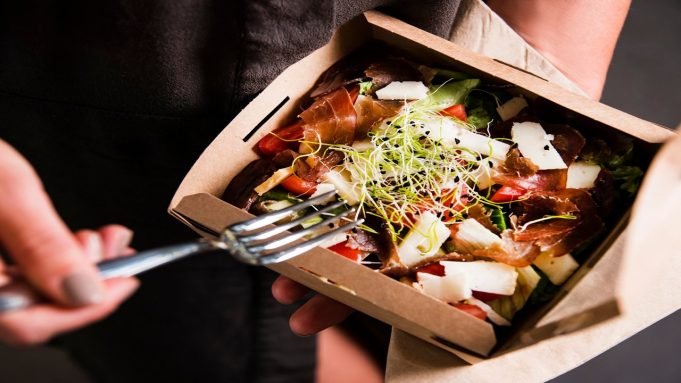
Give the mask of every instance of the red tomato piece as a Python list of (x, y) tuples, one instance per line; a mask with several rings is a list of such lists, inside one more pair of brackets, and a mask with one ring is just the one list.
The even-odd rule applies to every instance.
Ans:
[(311, 195), (315, 192), (317, 184), (314, 182), (304, 180), (296, 175), (294, 174), (284, 180), (281, 184), (285, 189), (296, 195)]
[(465, 122), (467, 119), (467, 115), (465, 110), (465, 106), (462, 104), (455, 104), (441, 111), (442, 116), (443, 115), (448, 116), (456, 118)]
[(497, 190), (493, 196), (491, 197), (491, 201), (499, 203), (510, 202), (516, 200), (526, 194), (526, 190), (509, 186), (503, 186)]
[(444, 266), (439, 263), (436, 262), (420, 268), (415, 271), (417, 272), (421, 272), (430, 274), (438, 276), (444, 276), (445, 274), (445, 270)]
[(360, 250), (347, 247), (347, 241), (345, 241), (332, 246), (327, 249), (335, 252), (340, 255), (353, 261), (358, 263), (362, 260), (363, 252)]
[(273, 156), (282, 151), (292, 146), (293, 142), (303, 138), (303, 120), (298, 120), (293, 124), (283, 128), (276, 130), (265, 136), (258, 142), (257, 147), (261, 154), (268, 156)]
[(500, 298), (505, 296), (503, 295), (492, 293), (477, 291), (473, 291), (472, 296), (484, 302), (488, 302)]
[(456, 304), (452, 304), (452, 306), (473, 316), (479, 319), (484, 320), (487, 318), (487, 314), (484, 310), (479, 307), (475, 305), (468, 304), (462, 303), (458, 303)]

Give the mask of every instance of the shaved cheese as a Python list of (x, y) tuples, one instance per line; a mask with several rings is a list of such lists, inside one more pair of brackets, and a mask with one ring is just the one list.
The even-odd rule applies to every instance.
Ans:
[(275, 171), (273, 175), (265, 181), (256, 187), (254, 190), (258, 195), (262, 195), (277, 186), (287, 178), (295, 173), (293, 167), (288, 167)]
[[(310, 198), (314, 198), (323, 194), (336, 190), (335, 186), (333, 184), (329, 183), (321, 183), (316, 186), (316, 188), (314, 192), (310, 197)], [(329, 197), (319, 202), (319, 204), (323, 204), (331, 202), (335, 200), (335, 195), (330, 195)]]
[(549, 252), (544, 252), (535, 259), (534, 264), (536, 266), (546, 275), (553, 284), (560, 285), (564, 283), (574, 272), (579, 266), (579, 265), (570, 254), (565, 254), (561, 256), (555, 257)]
[(463, 274), (468, 281), (468, 285), (472, 290), (503, 295), (511, 295), (515, 292), (517, 278), (518, 274), (514, 267), (496, 262), (481, 261), (465, 262), (442, 261), (441, 263), (445, 269), (445, 278), (459, 274)]
[(340, 171), (332, 170), (324, 174), (323, 178), (325, 182), (333, 185), (342, 199), (346, 201), (346, 203), (352, 206), (359, 204), (361, 197), (361, 192), (358, 186), (357, 186), (351, 181), (349, 173), (346, 171)]
[(486, 189), (490, 187), (495, 184), (492, 178), (496, 171), (495, 169), (502, 165), (502, 161), (494, 158), (485, 158), (478, 161), (478, 167), (472, 174), (473, 179), (475, 183), (479, 189)]
[(596, 180), (601, 171), (601, 167), (599, 165), (585, 162), (573, 162), (568, 168), (566, 188), (587, 189), (594, 188)]
[(513, 141), (517, 143), (520, 153), (537, 165), (540, 170), (557, 169), (563, 169), (567, 167), (560, 155), (551, 143), (553, 136), (546, 133), (540, 124), (535, 122), (522, 122), (520, 123), (514, 123), (511, 132)]
[(423, 134), (437, 141), (441, 141), (444, 145), (457, 148), (467, 149), (500, 160), (505, 160), (506, 155), (510, 148), (509, 144), (491, 138), (481, 134), (475, 133), (460, 125), (452, 119), (443, 117), (440, 118), (434, 117), (423, 122), (423, 124), (420, 128)]
[(462, 300), (472, 297), (472, 290), (467, 286), (467, 282), (463, 275), (457, 275), (458, 278), (450, 277), (447, 278), (419, 272), (417, 275), (418, 284), (424, 293), (448, 303), (456, 303)]
[(528, 106), (527, 101), (521, 96), (512, 98), (503, 104), (497, 107), (497, 112), (502, 120), (506, 121), (514, 117), (522, 110)]
[(502, 242), (501, 238), (493, 233), (473, 218), (469, 218), (458, 224), (457, 230), (453, 239), (456, 250), (465, 253), (471, 253), (476, 250), (480, 249), (484, 249), (496, 244), (500, 246)]
[(449, 238), (450, 232), (447, 226), (436, 216), (430, 212), (425, 212), (419, 218), (415, 225), (407, 234), (397, 248), (398, 254), (402, 263), (409, 267), (423, 261), (437, 253), (444, 242)]
[(425, 98), (428, 93), (428, 88), (421, 81), (394, 81), (384, 87), (378, 90), (375, 93), (378, 99), (383, 100), (417, 100)]

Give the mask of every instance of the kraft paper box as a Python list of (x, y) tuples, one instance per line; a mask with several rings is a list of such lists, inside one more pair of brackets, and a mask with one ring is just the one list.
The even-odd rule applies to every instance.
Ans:
[[(171, 214), (203, 236), (213, 237), (229, 224), (248, 218), (249, 214), (219, 199), (231, 179), (257, 156), (252, 147), (266, 134), (289, 121), (300, 111), (300, 104), (323, 72), (344, 56), (371, 42), (378, 42), (408, 53), (420, 61), (466, 72), (489, 81), (516, 84), (519, 93), (530, 99), (543, 98), (548, 105), (580, 121), (580, 125), (599, 130), (615, 129), (637, 138), (636, 150), (643, 163), (648, 162), (661, 143), (674, 135), (665, 129), (565, 90), (538, 77), (472, 52), (378, 12), (368, 12), (339, 29), (329, 43), (287, 69), (228, 125), (198, 159), (178, 189), (168, 210)], [(599, 247), (562, 288), (552, 302), (514, 325), (512, 333), (498, 340), (491, 324), (477, 319), (408, 286), (321, 248), (314, 249), (285, 263), (270, 266), (274, 270), (339, 301), (452, 353), (471, 363), (510, 355), (548, 339), (589, 327), (620, 315), (620, 297), (616, 294), (614, 281), (617, 268), (603, 270), (606, 276), (596, 296), (576, 295), (580, 285), (602, 268), (599, 260), (614, 257), (622, 260), (621, 235), (626, 223), (623, 218)], [(644, 261), (632, 256), (631, 263)]]

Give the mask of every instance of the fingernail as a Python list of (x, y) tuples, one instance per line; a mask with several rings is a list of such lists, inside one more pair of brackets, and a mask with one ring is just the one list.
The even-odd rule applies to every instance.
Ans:
[(97, 262), (102, 260), (104, 256), (103, 253), (103, 244), (100, 236), (96, 234), (94, 235), (89, 235), (85, 247), (85, 251), (92, 261)]
[(117, 252), (116, 250), (116, 255), (122, 254), (129, 246), (132, 240), (134, 233), (130, 230), (126, 229), (120, 231), (115, 240), (116, 246)]
[(75, 273), (68, 277), (63, 281), (62, 288), (69, 302), (75, 306), (83, 306), (101, 302), (104, 298), (103, 290), (100, 284), (90, 275), (81, 273)]

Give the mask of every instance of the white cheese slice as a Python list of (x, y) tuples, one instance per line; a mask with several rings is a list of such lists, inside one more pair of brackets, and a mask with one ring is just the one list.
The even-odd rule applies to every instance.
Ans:
[(456, 303), (468, 298), (472, 297), (472, 291), (467, 285), (467, 280), (463, 275), (459, 275), (446, 278), (426, 273), (417, 273), (417, 278), (418, 284), (424, 293), (438, 299), (448, 303)]
[(430, 212), (425, 212), (419, 218), (415, 225), (407, 234), (397, 248), (398, 254), (402, 263), (409, 267), (422, 261), (436, 254), (442, 245), (449, 237), (450, 233), (449, 229), (437, 216)]
[(472, 172), (472, 177), (475, 183), (479, 189), (486, 189), (490, 187), (495, 184), (492, 178), (495, 173), (496, 173), (496, 169), (502, 165), (502, 161), (498, 159), (489, 157), (478, 161), (478, 166), (476, 170)]
[(464, 253), (470, 253), (475, 250), (487, 248), (494, 245), (501, 245), (502, 241), (500, 237), (496, 235), (473, 218), (469, 218), (459, 223), (454, 238), (454, 244), (457, 250)]
[(561, 285), (570, 277), (579, 266), (579, 265), (569, 253), (558, 257), (553, 257), (551, 252), (543, 252), (534, 260), (533, 264), (539, 268), (549, 279), (554, 285)]
[(511, 99), (507, 101), (503, 104), (497, 107), (497, 112), (502, 120), (506, 121), (516, 116), (523, 109), (529, 105), (522, 95)]
[(255, 188), (254, 190), (258, 195), (262, 195), (277, 186), (287, 178), (294, 174), (294, 170), (292, 166), (291, 167), (283, 168), (275, 171), (273, 175), (266, 180)]
[(325, 182), (333, 185), (342, 199), (346, 201), (346, 203), (352, 206), (359, 204), (361, 197), (361, 191), (359, 187), (353, 183), (348, 172), (344, 171), (331, 170), (322, 177)]
[(546, 133), (540, 124), (535, 122), (523, 122), (519, 123), (514, 123), (511, 131), (512, 139), (518, 146), (520, 153), (537, 165), (540, 170), (557, 169), (564, 169), (568, 167), (564, 162), (555, 148), (551, 143), (553, 136)]
[(518, 274), (514, 267), (496, 262), (481, 261), (465, 262), (442, 261), (441, 263), (445, 269), (445, 279), (451, 275), (463, 274), (466, 278), (469, 286), (471, 290), (504, 295), (512, 295), (515, 291)]
[(375, 93), (378, 99), (383, 100), (419, 100), (425, 98), (428, 93), (428, 88), (421, 81), (394, 81), (384, 87), (378, 90)]
[(439, 117), (435, 117), (423, 122), (420, 129), (423, 134), (428, 136), (434, 140), (440, 140), (446, 146), (471, 150), (496, 159), (505, 160), (506, 155), (510, 148), (510, 145), (506, 143), (481, 134), (475, 133), (462, 126), (450, 118)]
[(568, 167), (566, 188), (585, 189), (594, 188), (596, 180), (601, 171), (601, 167), (599, 165), (585, 162), (574, 162)]
[[(334, 185), (330, 183), (326, 183), (322, 182), (316, 186), (315, 192), (309, 198), (313, 198), (332, 191), (336, 190), (335, 186)], [(335, 195), (330, 195), (329, 197), (324, 200), (319, 202), (319, 204), (325, 204), (331, 202), (335, 200)]]

